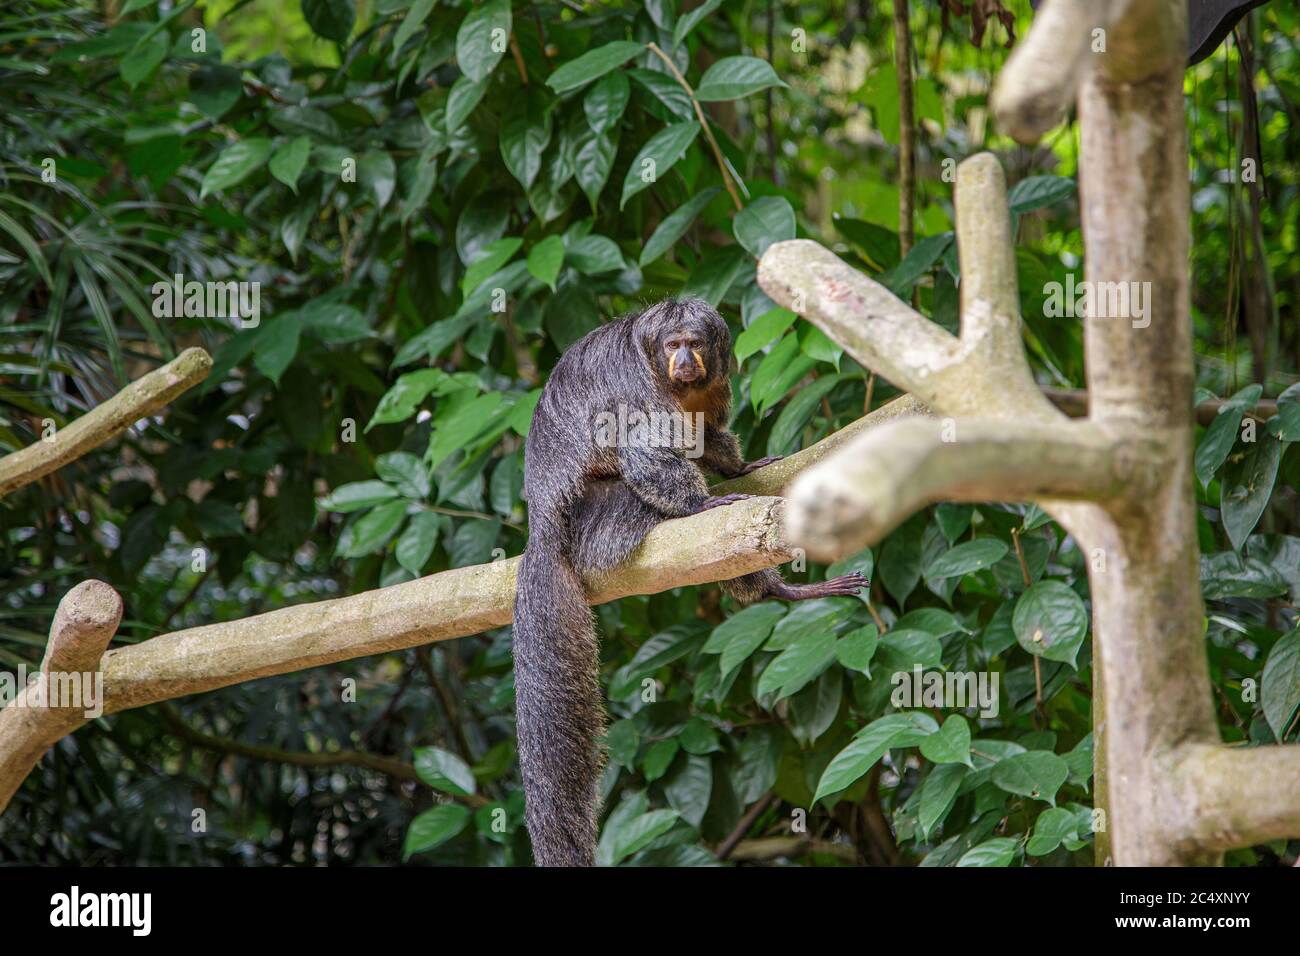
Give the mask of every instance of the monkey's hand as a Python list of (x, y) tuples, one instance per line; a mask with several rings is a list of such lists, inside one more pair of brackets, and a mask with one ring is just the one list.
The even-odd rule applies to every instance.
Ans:
[(698, 513), (722, 506), (728, 505), (754, 497), (746, 494), (729, 494), (727, 495), (707, 498), (699, 507), (695, 513)]
[(761, 468), (782, 460), (785, 456), (778, 455), (774, 456), (768, 456), (755, 461), (744, 464), (741, 470), (735, 477), (746, 475)]

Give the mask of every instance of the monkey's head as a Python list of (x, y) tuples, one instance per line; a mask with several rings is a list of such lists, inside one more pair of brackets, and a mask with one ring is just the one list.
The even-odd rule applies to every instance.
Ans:
[(662, 379), (675, 391), (707, 388), (726, 378), (731, 354), (731, 338), (726, 323), (718, 313), (704, 301), (696, 298), (666, 300), (646, 310), (639, 318), (643, 342), (656, 376)]

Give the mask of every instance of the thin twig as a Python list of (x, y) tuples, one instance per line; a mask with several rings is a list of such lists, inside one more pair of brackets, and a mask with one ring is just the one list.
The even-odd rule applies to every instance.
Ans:
[(720, 149), (701, 106), (693, 90), (671, 59), (653, 42), (649, 42), (647, 47), (662, 60), (685, 91), (690, 99), (707, 140), (710, 146), (728, 192), (737, 210), (743, 209), (743, 204), (733, 182)]

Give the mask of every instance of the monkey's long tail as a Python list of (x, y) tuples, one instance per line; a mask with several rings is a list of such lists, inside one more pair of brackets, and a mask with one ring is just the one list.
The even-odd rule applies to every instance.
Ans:
[(519, 569), (514, 616), (514, 646), (518, 748), (526, 798), (526, 819), (536, 863), (542, 866), (592, 866), (597, 838), (598, 784), (604, 760), (599, 743), (606, 717), (599, 680), (599, 645), (595, 625), (581, 581), (563, 546), (568, 534), (561, 525), (534, 514), (530, 518), (530, 540)]

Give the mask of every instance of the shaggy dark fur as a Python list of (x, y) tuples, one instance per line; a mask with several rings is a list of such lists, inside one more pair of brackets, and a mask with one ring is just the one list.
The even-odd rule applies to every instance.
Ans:
[[(728, 478), (744, 474), (775, 459), (744, 463), (736, 437), (729, 432), (731, 339), (725, 321), (703, 301), (670, 300), (597, 329), (572, 346), (555, 366), (535, 411), (526, 446), (524, 494), (529, 506), (529, 541), (519, 570), (514, 625), (518, 747), (525, 788), (527, 825), (538, 865), (592, 865), (597, 838), (598, 783), (604, 758), (597, 743), (606, 723), (599, 676), (598, 638), (581, 580), (582, 573), (611, 567), (626, 559), (655, 524), (749, 497), (742, 495), (710, 497), (702, 468)], [(608, 445), (595, 425), (602, 411), (617, 416), (620, 405), (652, 414), (704, 413), (703, 457), (686, 458), (691, 441), (670, 448), (635, 439)], [(856, 573), (817, 584), (791, 585), (772, 568), (723, 583), (722, 588), (743, 604), (768, 597), (790, 600), (856, 593), (867, 581)]]

